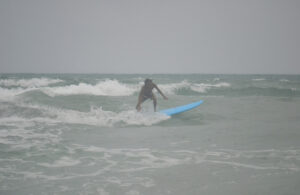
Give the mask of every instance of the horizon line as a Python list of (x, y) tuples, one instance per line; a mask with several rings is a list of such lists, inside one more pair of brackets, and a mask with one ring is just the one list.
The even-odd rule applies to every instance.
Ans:
[(300, 75), (300, 73), (101, 73), (95, 72), (97, 73), (88, 72), (84, 72), (80, 73), (76, 72), (0, 72), (0, 74), (88, 74), (93, 75), (91, 74), (108, 75), (132, 75), (136, 74), (143, 75)]

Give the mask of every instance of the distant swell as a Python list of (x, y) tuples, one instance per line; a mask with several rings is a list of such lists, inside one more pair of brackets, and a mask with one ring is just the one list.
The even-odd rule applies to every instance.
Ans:
[[(137, 81), (128, 83), (120, 81), (116, 79), (103, 79), (99, 82), (91, 81), (90, 83), (79, 80), (80, 81), (44, 78), (18, 79), (11, 78), (7, 79), (0, 79), (0, 100), (5, 100), (9, 101), (20, 95), (26, 94), (26, 96), (30, 96), (33, 91), (39, 91), (51, 97), (62, 96), (87, 95), (88, 96), (112, 96), (116, 97), (131, 96), (137, 96), (143, 84), (141, 81), (137, 82)], [(192, 82), (188, 80), (182, 80), (177, 82), (163, 83), (157, 82), (158, 87), (168, 96), (176, 95), (187, 96), (192, 95), (211, 96), (209, 95), (218, 96), (266, 96), (287, 97), (300, 96), (300, 91), (296, 84), (285, 82), (280, 83), (284, 86), (267, 84), (258, 82), (250, 83), (246, 85), (242, 83), (236, 83), (235, 81), (225, 82), (217, 78), (213, 79), (214, 80), (203, 82)], [(252, 79), (252, 81), (265, 81), (264, 77), (256, 79)], [(153, 90), (155, 94), (158, 91)], [(290, 86), (285, 86), (289, 84)]]
[(270, 87), (266, 88), (258, 87), (247, 87), (245, 88), (234, 88), (223, 90), (214, 90), (210, 91), (210, 94), (216, 95), (233, 96), (266, 96), (283, 97), (287, 97), (300, 96), (300, 95), (299, 91), (293, 89), (281, 88)]

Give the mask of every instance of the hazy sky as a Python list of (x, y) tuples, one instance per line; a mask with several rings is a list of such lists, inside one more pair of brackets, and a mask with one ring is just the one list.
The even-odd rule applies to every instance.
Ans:
[(0, 0), (0, 72), (13, 72), (56, 73), (64, 72), (77, 73), (262, 73), (300, 74), (300, 0), (294, 0)]

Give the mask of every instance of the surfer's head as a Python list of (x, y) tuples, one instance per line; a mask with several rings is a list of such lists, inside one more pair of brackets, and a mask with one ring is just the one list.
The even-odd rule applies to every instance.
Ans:
[(146, 85), (152, 83), (152, 80), (147, 78), (147, 80), (146, 78), (144, 82), (145, 84)]

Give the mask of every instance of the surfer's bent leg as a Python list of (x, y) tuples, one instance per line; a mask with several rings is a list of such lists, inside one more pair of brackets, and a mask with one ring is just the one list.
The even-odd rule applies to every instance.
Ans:
[(136, 110), (139, 111), (141, 110), (141, 107), (139, 102), (136, 106)]
[(156, 112), (157, 99), (156, 98), (154, 94), (152, 94), (153, 105), (154, 107), (154, 112)]
[(141, 105), (147, 98), (142, 96), (142, 98), (141, 96), (138, 100), (138, 102), (136, 106), (136, 110), (139, 111), (141, 110)]
[(141, 110), (141, 103), (143, 102), (139, 100), (136, 106), (136, 110), (139, 111)]

